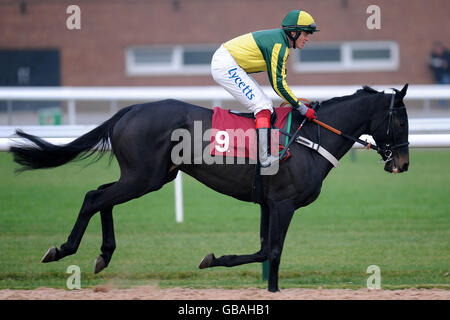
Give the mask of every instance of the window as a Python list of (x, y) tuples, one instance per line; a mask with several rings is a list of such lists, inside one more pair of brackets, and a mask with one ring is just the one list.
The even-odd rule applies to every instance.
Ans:
[(150, 50), (143, 48), (138, 48), (133, 51), (134, 57), (134, 62), (138, 65), (144, 65), (148, 64), (155, 65), (168, 65), (171, 63), (172, 55), (172, 50), (169, 48), (158, 48)]
[(399, 51), (397, 42), (379, 41), (372, 42), (313, 43), (309, 43), (301, 50), (294, 53), (294, 68), (296, 72), (337, 72), (360, 71), (386, 71), (398, 69), (399, 61)]
[(303, 50), (301, 52), (301, 61), (304, 62), (314, 63), (317, 62), (339, 62), (341, 59), (341, 51), (339, 47), (324, 47), (320, 48), (314, 48)]
[(160, 46), (134, 47), (126, 49), (126, 68), (127, 74), (131, 76), (142, 75), (163, 75), (184, 74), (188, 75), (197, 74), (208, 74), (210, 71), (210, 63), (213, 55), (218, 46), (206, 45), (191, 45), (183, 46), (180, 45), (176, 46)]
[(206, 65), (209, 66), (211, 62), (213, 54), (215, 49), (193, 49), (185, 48), (183, 51), (183, 61), (185, 66), (202, 66)]

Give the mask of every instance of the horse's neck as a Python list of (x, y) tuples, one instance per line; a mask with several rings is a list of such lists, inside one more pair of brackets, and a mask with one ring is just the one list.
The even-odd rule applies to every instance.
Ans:
[[(375, 106), (367, 100), (369, 99), (363, 97), (354, 100), (342, 101), (336, 106), (330, 106), (330, 108), (323, 113), (319, 119), (325, 123), (353, 137), (358, 138), (363, 134), (368, 133), (368, 126), (370, 119), (375, 111)], [(354, 142), (348, 139), (330, 132), (328, 133), (329, 138), (326, 142), (327, 148), (336, 158), (340, 159), (350, 150), (354, 143)], [(327, 129), (321, 129), (322, 132)]]

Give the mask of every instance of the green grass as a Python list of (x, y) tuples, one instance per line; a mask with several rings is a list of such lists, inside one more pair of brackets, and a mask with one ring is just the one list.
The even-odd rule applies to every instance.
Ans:
[[(99, 214), (93, 217), (77, 253), (57, 262), (46, 264), (40, 263), (41, 257), (51, 245), (60, 245), (67, 239), (86, 192), (117, 179), (119, 172), (115, 159), (109, 168), (106, 159), (85, 168), (87, 162), (71, 164), (56, 169), (26, 172), (18, 175), (13, 172), (15, 165), (10, 154), (0, 153), (0, 288), (34, 288), (42, 286), (64, 288), (69, 275), (65, 273), (68, 266), (74, 264), (82, 269), (81, 283), (84, 288), (110, 282), (121, 287), (157, 283), (162, 287), (180, 286), (202, 288), (211, 287), (234, 288), (268, 286), (261, 279), (261, 264), (252, 264), (229, 268), (196, 269), (199, 262), (209, 251), (219, 255), (252, 253), (259, 249), (259, 207), (254, 204), (241, 202), (210, 190), (184, 174), (184, 200), (185, 222), (179, 224), (175, 222), (173, 184), (169, 184), (157, 192), (115, 207), (114, 214), (117, 248), (109, 267), (98, 275), (93, 275), (93, 264), (101, 245), (101, 228)], [(321, 194), (314, 204), (296, 211), (287, 236), (280, 268), (280, 288), (298, 287), (349, 288), (365, 288), (368, 275), (365, 271), (369, 265), (377, 264), (381, 268), (382, 288), (450, 288), (450, 277), (445, 275), (450, 270), (450, 151), (420, 151), (412, 150), (410, 156), (410, 169), (407, 173), (396, 175), (385, 173), (375, 153), (364, 151), (356, 152), (357, 161), (353, 163), (347, 155), (338, 168), (333, 170), (324, 183)]]

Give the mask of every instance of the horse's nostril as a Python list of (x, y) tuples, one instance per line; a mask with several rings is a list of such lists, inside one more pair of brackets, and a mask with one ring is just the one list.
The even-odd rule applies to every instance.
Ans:
[(409, 162), (408, 162), (404, 164), (402, 168), (402, 171), (407, 171), (409, 166)]

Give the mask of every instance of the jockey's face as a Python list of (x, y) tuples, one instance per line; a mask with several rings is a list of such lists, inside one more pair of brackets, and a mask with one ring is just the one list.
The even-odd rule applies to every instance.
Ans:
[(310, 34), (304, 31), (302, 31), (300, 36), (297, 40), (296, 43), (296, 47), (300, 49), (302, 49), (306, 43), (309, 39)]
[[(306, 43), (309, 39), (310, 34), (304, 31), (302, 31), (300, 36), (299, 37), (296, 41), (295, 44), (296, 48), (301, 49), (303, 48)], [(295, 32), (292, 32), (293, 36), (295, 36)]]

